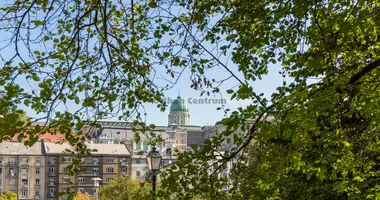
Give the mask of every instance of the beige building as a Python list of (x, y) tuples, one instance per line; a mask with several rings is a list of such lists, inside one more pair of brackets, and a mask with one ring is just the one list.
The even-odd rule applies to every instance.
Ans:
[(45, 158), (43, 155), (40, 141), (31, 147), (27, 147), (22, 143), (4, 142), (0, 144), (0, 191), (8, 190), (17, 194), (19, 199), (26, 200), (39, 199), (43, 200), (45, 192), (44, 188), (45, 182)]
[(131, 155), (125, 145), (121, 144), (87, 144), (87, 147), (92, 150), (92, 157), (86, 157), (81, 159), (82, 172), (74, 176), (69, 175), (70, 170), (69, 167), (72, 163), (73, 159), (70, 155), (63, 153), (66, 149), (70, 149), (70, 145), (66, 144), (44, 143), (45, 153), (48, 167), (46, 172), (47, 182), (46, 186), (47, 190), (47, 200), (64, 200), (68, 198), (64, 196), (58, 196), (58, 192), (66, 192), (71, 188), (70, 190), (85, 192), (89, 193), (91, 196), (95, 196), (96, 192), (92, 179), (98, 177), (102, 179), (100, 185), (103, 186), (107, 185), (110, 181), (122, 175), (129, 175), (131, 172)]

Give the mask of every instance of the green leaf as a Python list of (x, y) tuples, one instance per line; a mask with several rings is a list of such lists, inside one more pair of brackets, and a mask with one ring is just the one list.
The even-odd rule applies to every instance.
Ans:
[(148, 2), (149, 7), (153, 8), (157, 8), (157, 2), (154, 0), (152, 0)]

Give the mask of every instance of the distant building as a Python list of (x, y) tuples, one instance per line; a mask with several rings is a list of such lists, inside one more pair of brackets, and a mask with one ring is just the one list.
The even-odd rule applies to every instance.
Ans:
[[(190, 125), (190, 114), (189, 109), (184, 100), (179, 96), (172, 103), (168, 117), (168, 126), (156, 126), (151, 132), (139, 135), (139, 142), (130, 122), (110, 121), (100, 121), (100, 127), (96, 128), (92, 126), (84, 127), (82, 131), (92, 135), (91, 140), (86, 142), (87, 147), (93, 151), (91, 157), (82, 158), (81, 162), (84, 172), (73, 176), (69, 175), (70, 170), (68, 167), (74, 158), (69, 154), (63, 152), (71, 148), (68, 143), (58, 144), (53, 142), (66, 142), (64, 134), (46, 134), (39, 136), (39, 141), (31, 147), (26, 147), (21, 143), (17, 143), (16, 137), (10, 142), (0, 143), (0, 190), (9, 190), (17, 193), (20, 199), (64, 200), (68, 197), (57, 195), (61, 192), (74, 191), (87, 192), (91, 195), (95, 195), (95, 189), (91, 179), (97, 177), (102, 179), (101, 185), (106, 185), (112, 180), (119, 176), (126, 175), (139, 179), (146, 179), (150, 176), (146, 160), (147, 153), (153, 149), (150, 143), (153, 137), (161, 137), (163, 141), (155, 146), (162, 156), (162, 166), (174, 164), (177, 159), (177, 152), (189, 151), (192, 146), (201, 146), (205, 140), (210, 139), (226, 130), (226, 126), (218, 123), (213, 126), (200, 126)], [(227, 163), (227, 169), (217, 176), (225, 176), (231, 171), (235, 164), (236, 160)], [(223, 144), (222, 147), (231, 147), (231, 144)], [(39, 122), (34, 125), (45, 125)]]
[(190, 114), (186, 103), (185, 100), (178, 96), (177, 99), (174, 100), (170, 107), (170, 112), (168, 116), (168, 125), (183, 125), (187, 126), (190, 125)]
[[(156, 126), (152, 132), (154, 136), (160, 136), (164, 141), (155, 146), (162, 156), (163, 154), (162, 165), (167, 165), (176, 162), (177, 156), (174, 150), (176, 149), (180, 152), (188, 151), (192, 145), (200, 146), (204, 141), (204, 134), (201, 126), (190, 125), (190, 113), (187, 105), (184, 100), (179, 95), (172, 103), (170, 107), (170, 112), (168, 116), (168, 126)], [(93, 137), (91, 142), (97, 144), (120, 144), (122, 143), (126, 145), (132, 154), (132, 163), (131, 176), (140, 179), (145, 179), (148, 172), (148, 169), (146, 161), (146, 156), (152, 147), (149, 143), (153, 136), (149, 133), (143, 134), (139, 134), (139, 143), (137, 140), (135, 133), (132, 129), (132, 124), (128, 122), (106, 121), (99, 121), (100, 127), (93, 132)]]
[(81, 159), (81, 166), (83, 167), (84, 171), (74, 176), (70, 176), (68, 173), (70, 172), (68, 166), (72, 164), (73, 159), (71, 155), (63, 153), (66, 149), (70, 149), (69, 144), (44, 143), (43, 148), (45, 150), (47, 171), (47, 182), (46, 186), (47, 190), (47, 196), (48, 200), (65, 200), (68, 198), (64, 196), (58, 196), (58, 192), (63, 192), (72, 191), (71, 187), (76, 191), (86, 192), (90, 194), (90, 196), (95, 196), (96, 191), (92, 179), (98, 177), (102, 179), (101, 186), (104, 186), (114, 179), (122, 175), (129, 175), (131, 171), (131, 154), (124, 144), (87, 144), (88, 149), (91, 149), (91, 157), (85, 157)]
[(45, 200), (45, 158), (41, 150), (41, 144), (42, 143), (38, 142), (31, 147), (27, 147), (22, 143), (4, 142), (0, 144), (0, 192), (8, 190), (17, 194), (19, 199), (23, 199), (27, 200), (38, 199)]

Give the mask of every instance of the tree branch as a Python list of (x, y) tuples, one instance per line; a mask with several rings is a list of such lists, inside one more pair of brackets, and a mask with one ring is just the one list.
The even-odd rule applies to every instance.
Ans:
[(360, 78), (364, 76), (368, 73), (369, 73), (373, 70), (379, 66), (380, 66), (380, 59), (377, 60), (371, 63), (362, 69), (357, 73), (353, 75), (350, 79), (349, 84), (353, 84), (357, 82)]

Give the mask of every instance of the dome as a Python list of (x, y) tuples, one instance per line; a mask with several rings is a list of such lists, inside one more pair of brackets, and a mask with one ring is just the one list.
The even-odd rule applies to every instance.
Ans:
[(178, 95), (177, 99), (175, 99), (172, 103), (170, 108), (170, 112), (180, 111), (184, 111), (188, 112), (188, 109), (187, 104), (186, 104), (184, 99), (181, 99), (180, 95), (179, 97)]

